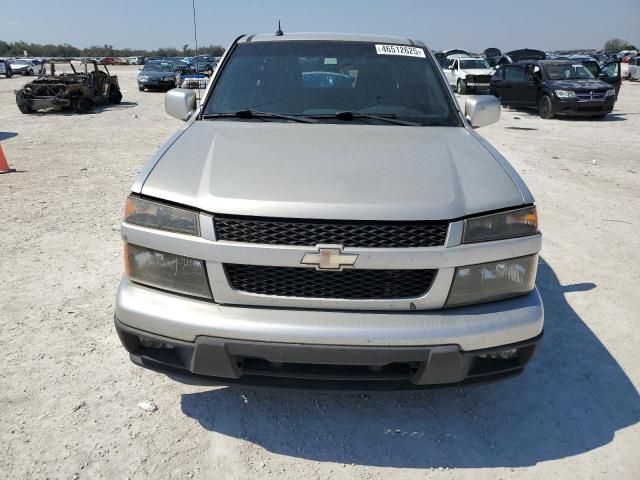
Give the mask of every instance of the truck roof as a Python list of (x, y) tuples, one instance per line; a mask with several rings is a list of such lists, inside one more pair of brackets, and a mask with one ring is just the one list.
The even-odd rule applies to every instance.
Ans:
[(407, 38), (391, 36), (367, 34), (331, 33), (286, 33), (280, 36), (273, 34), (258, 34), (245, 36), (238, 41), (238, 43), (266, 42), (283, 41), (330, 41), (353, 42), (386, 43), (401, 45), (425, 47), (425, 44), (421, 41)]

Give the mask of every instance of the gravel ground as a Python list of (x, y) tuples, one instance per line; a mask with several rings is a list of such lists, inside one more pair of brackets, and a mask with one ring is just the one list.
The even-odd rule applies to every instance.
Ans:
[[(436, 390), (420, 393), (348, 394), (189, 386), (134, 366), (119, 343), (112, 322), (115, 294), (122, 267), (119, 223), (125, 197), (137, 171), (157, 146), (181, 124), (163, 113), (163, 94), (137, 92), (134, 67), (116, 67), (124, 92), (124, 103), (84, 116), (55, 113), (21, 116), (14, 102), (13, 92), (25, 78), (0, 79), (0, 139), (9, 162), (18, 172), (0, 176), (0, 344), (4, 353), (0, 362), (0, 478), (204, 478), (439, 479), (640, 478), (640, 411), (639, 294), (640, 238), (640, 83), (624, 83), (615, 112), (604, 121), (542, 120), (528, 112), (505, 110), (500, 122), (481, 131), (523, 175), (537, 199), (545, 238), (538, 282), (546, 307), (546, 338), (526, 373), (517, 379), (482, 386)], [(155, 412), (144, 411), (137, 403), (149, 400), (158, 406)]]

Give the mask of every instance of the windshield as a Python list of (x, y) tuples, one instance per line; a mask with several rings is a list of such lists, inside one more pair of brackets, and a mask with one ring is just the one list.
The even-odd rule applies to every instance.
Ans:
[(370, 115), (386, 115), (401, 120), (427, 125), (459, 126), (456, 111), (445, 89), (436, 66), (425, 57), (422, 49), (410, 47), (414, 54), (379, 54), (375, 44), (360, 42), (298, 41), (241, 44), (233, 51), (204, 110), (207, 115), (226, 114), (246, 110), (301, 116), (322, 116), (324, 121), (341, 121), (331, 117), (340, 112), (357, 112)]
[(148, 62), (143, 66), (143, 71), (165, 72), (172, 73), (173, 71), (173, 67), (170, 63), (152, 62)]
[(545, 70), (549, 79), (554, 80), (585, 79), (592, 79), (596, 77), (582, 64), (568, 64), (545, 65)]
[(25, 59), (15, 59), (10, 61), (10, 63), (14, 65), (29, 65), (31, 62), (31, 60)]
[(462, 60), (460, 61), (461, 69), (488, 69), (490, 68), (486, 61), (483, 59), (477, 59), (473, 60)]

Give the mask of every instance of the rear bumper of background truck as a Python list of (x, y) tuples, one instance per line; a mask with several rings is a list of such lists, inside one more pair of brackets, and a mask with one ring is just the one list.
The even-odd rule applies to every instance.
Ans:
[(533, 354), (543, 330), (543, 309), (537, 290), (523, 296), (491, 303), (441, 310), (398, 312), (327, 311), (227, 306), (180, 296), (137, 285), (123, 278), (118, 295), (116, 309), (116, 328), (124, 346), (138, 365), (178, 376), (189, 375), (207, 379), (219, 379), (213, 383), (229, 383), (285, 385), (319, 381), (324, 385), (338, 385), (343, 388), (417, 388), (425, 386), (489, 380), (519, 374)]

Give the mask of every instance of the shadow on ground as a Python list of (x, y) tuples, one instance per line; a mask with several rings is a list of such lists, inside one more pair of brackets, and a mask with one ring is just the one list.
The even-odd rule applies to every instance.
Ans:
[(99, 113), (103, 111), (115, 110), (119, 110), (133, 108), (139, 104), (136, 102), (131, 102), (123, 101), (118, 104), (109, 104), (97, 105), (94, 109), (94, 113)]
[(273, 453), (316, 461), (405, 468), (450, 467), (517, 467), (577, 455), (608, 444), (619, 430), (637, 423), (640, 418), (640, 397), (622, 368), (566, 301), (566, 292), (581, 292), (595, 288), (594, 284), (561, 285), (552, 269), (541, 259), (538, 283), (545, 305), (546, 318), (545, 339), (523, 376), (495, 384), (409, 393), (367, 394), (311, 393), (240, 388), (225, 388), (183, 395), (181, 404), (184, 414), (197, 420), (205, 429), (254, 443)]
[(13, 132), (8, 132), (0, 131), (0, 142), (3, 141), (7, 140), (14, 137), (18, 135), (17, 133)]

